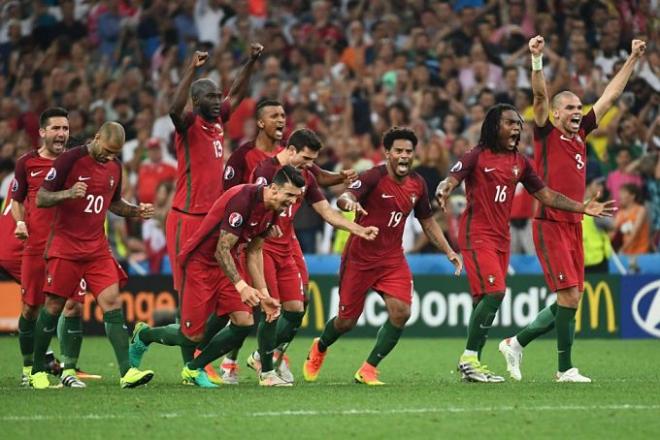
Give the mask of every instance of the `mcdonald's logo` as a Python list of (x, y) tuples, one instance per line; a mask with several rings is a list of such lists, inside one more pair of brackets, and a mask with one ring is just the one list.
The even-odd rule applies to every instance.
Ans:
[(604, 297), (605, 303), (606, 329), (608, 333), (615, 333), (617, 329), (616, 322), (616, 310), (609, 284), (604, 281), (599, 281), (594, 289), (591, 283), (585, 281), (584, 292), (576, 313), (576, 333), (582, 330), (582, 314), (584, 301), (588, 301), (589, 319), (589, 328), (593, 330), (599, 328), (600, 324), (600, 309), (601, 297)]
[[(325, 324), (325, 320), (323, 298), (318, 284), (314, 281), (310, 279), (308, 287), (308, 294), (310, 298), (310, 306), (313, 306), (314, 312), (314, 318), (315, 330), (319, 331), (323, 331)], [(307, 328), (309, 324), (309, 318), (311, 307), (308, 307), (301, 323), (301, 328)]]

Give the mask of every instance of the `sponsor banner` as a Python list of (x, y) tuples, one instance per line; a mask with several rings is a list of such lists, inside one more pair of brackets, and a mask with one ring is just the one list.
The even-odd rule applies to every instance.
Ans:
[[(466, 278), (446, 276), (415, 276), (411, 316), (407, 324), (406, 335), (421, 337), (465, 337), (473, 305)], [(542, 276), (513, 276), (508, 278), (507, 292), (489, 335), (495, 337), (510, 336), (531, 323), (539, 311), (556, 301), (556, 294), (549, 292)], [(579, 337), (617, 337), (619, 333), (619, 277), (606, 275), (587, 278), (585, 285), (585, 293), (576, 318), (576, 332)], [(312, 276), (310, 284), (310, 302), (300, 334), (317, 335), (321, 332), (326, 321), (337, 313), (339, 301), (337, 276)], [(373, 336), (388, 317), (384, 302), (378, 294), (372, 292), (367, 295), (364, 311), (352, 333), (357, 336)]]
[[(465, 277), (428, 275), (415, 277), (411, 314), (406, 331), (406, 336), (425, 337), (465, 337), (472, 308), (472, 300)], [(493, 338), (510, 336), (530, 323), (541, 309), (554, 302), (556, 295), (548, 291), (542, 276), (510, 276), (508, 280), (507, 292), (490, 334)], [(584, 296), (576, 321), (577, 337), (617, 337), (619, 333), (619, 296), (620, 278), (615, 276), (590, 277), (586, 283)], [(126, 320), (130, 328), (138, 321), (144, 321), (150, 324), (161, 324), (172, 318), (177, 306), (177, 295), (172, 289), (171, 277), (166, 276), (131, 277), (121, 293)], [(339, 300), (338, 291), (338, 277), (334, 275), (311, 276), (310, 287), (310, 303), (300, 333), (309, 336), (316, 336), (322, 331), (326, 321), (337, 313)], [(364, 311), (351, 335), (358, 336), (374, 336), (378, 328), (388, 319), (383, 299), (372, 291), (366, 298)], [(0, 316), (3, 332), (15, 331), (20, 310), (20, 289), (12, 282), (0, 283), (0, 294), (3, 298)], [(87, 295), (83, 308), (84, 328), (85, 334), (104, 334), (103, 314), (91, 295)]]
[(660, 277), (656, 276), (630, 276), (622, 278), (621, 311), (621, 336), (625, 338), (660, 338)]

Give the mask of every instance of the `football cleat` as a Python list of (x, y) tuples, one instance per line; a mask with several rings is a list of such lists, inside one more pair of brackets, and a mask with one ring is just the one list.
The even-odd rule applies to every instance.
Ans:
[(261, 367), (260, 355), (258, 351), (254, 351), (254, 352), (250, 354), (246, 360), (246, 363), (248, 367), (256, 371), (256, 372), (258, 376), (261, 372), (262, 366)]
[(476, 355), (462, 355), (459, 360), (459, 363), (457, 369), (461, 374), (461, 379), (470, 382), (480, 382), (485, 383), (489, 381)]
[(60, 376), (62, 372), (62, 365), (60, 361), (56, 358), (53, 351), (49, 349), (46, 353), (45, 362), (45, 371), (50, 374), (54, 376)]
[(279, 351), (275, 351), (274, 356), (274, 365), (275, 369), (281, 378), (290, 383), (294, 383), (294, 378), (293, 374), (290, 369), (290, 363), (289, 358), (286, 354)]
[(372, 386), (380, 386), (385, 384), (378, 379), (379, 372), (376, 367), (375, 367), (365, 362), (355, 374), (354, 377), (355, 382)]
[(30, 386), (34, 389), (46, 389), (50, 387), (50, 382), (48, 378), (48, 372), (42, 371), (30, 375)]
[(228, 358), (225, 358), (220, 366), (221, 378), (224, 384), (231, 385), (239, 385), (239, 374), (240, 368), (238, 362), (235, 361)]
[(306, 360), (303, 366), (303, 374), (305, 381), (309, 382), (313, 382), (317, 380), (320, 370), (323, 364), (325, 358), (327, 354), (327, 350), (324, 352), (319, 351), (318, 346), (319, 342), (319, 338), (315, 338), (313, 342), (309, 352)]
[(293, 386), (293, 384), (286, 381), (282, 378), (273, 370), (264, 373), (260, 373), (259, 378), (259, 386), (280, 387)]
[(520, 367), (522, 361), (523, 351), (514, 349), (510, 344), (510, 337), (501, 341), (499, 345), (499, 350), (504, 357), (506, 362), (507, 368), (511, 378), (519, 382), (522, 378)]
[(186, 366), (185, 365), (181, 373), (181, 376), (184, 382), (184, 383), (193, 384), (201, 388), (216, 388), (219, 386), (211, 382), (206, 373), (203, 369), (196, 369), (198, 370), (191, 369)]
[(21, 381), (20, 386), (25, 387), (29, 386), (30, 384), (30, 377), (32, 368), (33, 367), (29, 366), (22, 367)]
[(587, 377), (580, 374), (577, 368), (574, 367), (564, 372), (556, 372), (556, 381), (559, 382), (584, 383), (590, 383), (593, 381)]
[[(207, 376), (211, 382), (217, 385), (223, 385), (224, 383), (221, 377), (220, 376), (211, 364), (207, 364), (204, 369), (205, 373), (206, 371)], [(194, 353), (194, 357), (196, 358), (201, 352), (201, 350), (197, 349), (196, 349)]]
[(62, 372), (61, 383), (64, 387), (77, 388), (86, 388), (86, 384), (80, 380), (77, 376), (75, 369), (67, 369)]
[(154, 376), (154, 372), (150, 370), (146, 370), (142, 371), (134, 367), (131, 367), (120, 380), (120, 384), (121, 388), (134, 388), (145, 384), (149, 382)]
[(143, 322), (138, 322), (135, 326), (132, 335), (130, 339), (129, 348), (129, 361), (131, 366), (137, 368), (140, 366), (142, 358), (148, 349), (148, 345), (144, 344), (140, 339), (139, 334), (142, 330), (149, 328), (147, 324)]

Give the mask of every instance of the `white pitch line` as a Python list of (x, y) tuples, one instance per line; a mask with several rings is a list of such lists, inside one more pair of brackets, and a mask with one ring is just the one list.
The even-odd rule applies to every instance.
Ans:
[[(625, 411), (637, 411), (660, 410), (660, 405), (620, 404), (616, 405), (577, 405), (518, 407), (512, 406), (464, 407), (449, 406), (445, 407), (410, 408), (388, 409), (379, 410), (375, 409), (316, 410), (295, 410), (240, 413), (225, 413), (221, 414), (209, 413), (156, 413), (156, 417), (165, 419), (188, 418), (214, 418), (220, 416), (267, 417), (308, 416), (359, 415), (385, 415), (408, 414), (501, 412), (521, 411), (525, 412), (562, 411), (606, 411), (610, 410)], [(52, 420), (98, 420), (138, 418), (143, 416), (132, 414), (64, 414), (62, 415), (10, 415), (0, 416), (0, 421), (13, 422), (45, 421)]]

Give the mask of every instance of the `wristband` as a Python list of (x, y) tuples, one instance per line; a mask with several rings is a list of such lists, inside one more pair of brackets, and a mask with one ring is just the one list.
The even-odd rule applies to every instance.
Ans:
[(234, 284), (235, 288), (239, 293), (246, 287), (247, 287), (247, 283), (243, 280), (240, 280), (240, 281)]
[(17, 226), (21, 224), (24, 226), (26, 225), (24, 221), (16, 221), (16, 224)]
[(541, 71), (543, 68), (542, 55), (532, 55), (531, 59), (532, 61), (532, 71)]

